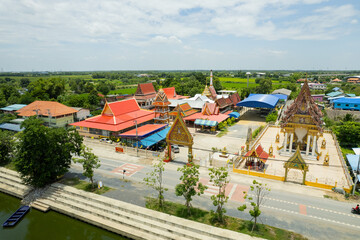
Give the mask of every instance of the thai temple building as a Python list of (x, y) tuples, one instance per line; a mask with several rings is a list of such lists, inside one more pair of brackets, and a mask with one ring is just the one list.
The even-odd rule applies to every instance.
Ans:
[(283, 146), (279, 154), (290, 155), (299, 147), (300, 151), (301, 152), (305, 153), (305, 157), (310, 156), (315, 158), (319, 153), (317, 142), (323, 131), (322, 124), (322, 112), (320, 111), (311, 95), (307, 81), (306, 80), (298, 96), (293, 103), (285, 111), (282, 119), (281, 130), (283, 132), (284, 136)]
[(135, 93), (135, 98), (137, 102), (141, 108), (149, 109), (153, 107), (153, 102), (156, 96), (156, 92), (152, 83), (139, 83), (137, 89)]
[(160, 89), (158, 92), (154, 101), (153, 104), (155, 107), (155, 115), (154, 122), (157, 123), (166, 123), (168, 124), (170, 120), (169, 109), (170, 102), (168, 100), (167, 96), (163, 90), (164, 89)]
[(179, 95), (176, 93), (175, 87), (171, 87), (167, 88), (163, 88), (163, 92), (164, 91), (166, 95), (169, 100), (172, 99), (184, 99), (189, 98), (189, 96), (185, 96)]
[(90, 118), (88, 118), (83, 121), (77, 122), (69, 125), (75, 126), (81, 136), (96, 137), (94, 138), (103, 137), (119, 137), (121, 133), (125, 132), (134, 128), (151, 123), (152, 123), (155, 116), (155, 113), (152, 111), (141, 109), (135, 99), (130, 99), (121, 101), (109, 103), (106, 102), (101, 114)]

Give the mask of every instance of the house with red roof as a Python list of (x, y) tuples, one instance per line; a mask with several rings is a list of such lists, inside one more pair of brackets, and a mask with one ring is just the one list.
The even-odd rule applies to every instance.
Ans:
[(139, 83), (137, 89), (135, 93), (135, 98), (139, 106), (142, 108), (148, 109), (153, 108), (153, 102), (156, 96), (156, 92), (152, 83)]
[(113, 136), (118, 137), (122, 133), (135, 128), (136, 123), (138, 127), (139, 127), (148, 123), (152, 122), (156, 114), (152, 111), (141, 109), (135, 99), (129, 99), (121, 101), (109, 103), (106, 102), (101, 114), (70, 125), (75, 126), (81, 135), (85, 136), (96, 137), (108, 137)]
[(52, 127), (63, 127), (74, 122), (74, 116), (78, 111), (78, 110), (67, 106), (57, 102), (51, 101), (35, 101), (30, 104), (20, 109), (16, 112), (20, 117), (27, 118), (32, 116), (36, 116), (44, 121), (44, 125)]
[(198, 110), (193, 109), (186, 101), (185, 103), (179, 104), (174, 108), (172, 112), (170, 112), (170, 116), (172, 116), (173, 120), (177, 115), (179, 110), (182, 117), (186, 117), (198, 112)]

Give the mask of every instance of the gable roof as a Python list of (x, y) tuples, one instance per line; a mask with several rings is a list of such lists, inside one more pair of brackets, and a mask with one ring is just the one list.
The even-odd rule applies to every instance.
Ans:
[(284, 95), (290, 96), (290, 95), (292, 91), (288, 89), (282, 88), (281, 89), (277, 89), (272, 92), (272, 94), (286, 94)]
[(136, 91), (135, 95), (139, 95), (144, 94), (142, 95), (151, 94), (156, 94), (156, 92), (152, 83), (139, 83)]
[(305, 161), (302, 157), (300, 151), (299, 146), (298, 144), (296, 152), (284, 163), (284, 167), (287, 168), (291, 168), (298, 169), (306, 171), (308, 171), (308, 166)]
[[(229, 105), (226, 99), (224, 98), (219, 98), (215, 100), (220, 109), (227, 107)], [(227, 99), (229, 99), (231, 101), (228, 97)]]
[(334, 91), (336, 92), (331, 92), (325, 95), (331, 97), (335, 97), (343, 94), (343, 93), (339, 91)]
[(215, 99), (216, 99), (217, 95), (216, 91), (214, 87), (214, 86), (211, 85), (209, 88), (210, 93), (212, 98)]
[(187, 117), (185, 116), (189, 116), (197, 112), (198, 112), (198, 110), (192, 109), (190, 105), (187, 103), (181, 103), (183, 104), (178, 104), (175, 108), (170, 114), (170, 115), (175, 116), (176, 116), (179, 110), (180, 107), (180, 109), (181, 115)]
[(232, 103), (233, 106), (237, 106), (235, 105), (241, 101), (241, 99), (238, 93), (237, 92), (232, 94), (231, 94), (229, 98), (231, 99)]
[(219, 113), (219, 108), (216, 103), (205, 103), (202, 109), (202, 112), (200, 112), (204, 115), (218, 115)]
[(322, 124), (321, 120), (322, 114), (314, 100), (311, 96), (310, 90), (307, 81), (305, 81), (303, 86), (299, 94), (295, 100), (287, 109), (284, 113), (282, 120), (283, 123), (280, 125), (283, 127), (292, 120), (295, 114), (310, 115), (314, 123), (317, 127), (319, 131), (322, 131)]
[[(19, 116), (26, 117), (34, 116), (38, 114), (40, 116), (47, 116), (51, 115), (53, 117), (58, 117), (64, 115), (72, 114), (77, 112), (79, 111), (75, 109), (54, 101), (35, 101), (30, 104), (16, 111), (17, 112)], [(38, 113), (35, 112), (37, 111)]]
[(176, 95), (175, 87), (171, 87), (167, 88), (163, 88), (163, 90), (166, 95), (168, 99), (172, 99), (176, 98), (177, 94)]
[(265, 152), (260, 143), (256, 148), (253, 148), (245, 154), (245, 157), (253, 156), (258, 158), (263, 162), (265, 163), (267, 160), (269, 156), (269, 154)]
[(135, 125), (134, 121), (136, 120), (138, 124), (152, 120), (155, 116), (155, 112), (140, 109), (140, 108), (135, 99), (127, 99), (129, 100), (118, 101), (118, 102), (106, 103), (103, 109), (102, 114), (86, 119), (82, 121), (70, 124), (70, 125), (79, 126), (97, 129), (112, 131), (119, 131), (131, 127)]

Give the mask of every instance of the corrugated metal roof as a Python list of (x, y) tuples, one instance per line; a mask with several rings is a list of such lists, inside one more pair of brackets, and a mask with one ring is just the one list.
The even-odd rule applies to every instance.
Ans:
[(239, 106), (248, 107), (259, 108), (275, 108), (279, 100), (279, 97), (269, 94), (250, 94), (249, 97), (243, 100), (236, 105)]
[(16, 111), (28, 105), (24, 104), (12, 104), (14, 105), (10, 105), (3, 108), (0, 108), (0, 110), (7, 111)]
[(7, 123), (4, 123), (0, 124), (0, 129), (8, 130), (13, 131), (19, 132), (23, 130), (24, 129), (19, 126), (21, 125), (15, 124)]
[[(146, 124), (148, 125), (141, 126), (137, 128), (137, 136), (142, 137), (143, 137), (149, 134), (153, 133), (153, 132), (165, 127), (168, 124)], [(122, 136), (135, 137), (136, 135), (136, 129), (132, 129), (132, 130), (125, 132), (119, 135)]]
[(280, 94), (276, 93), (278, 94), (271, 94), (278, 97), (280, 98), (278, 99), (285, 100), (286, 101), (288, 97), (288, 96), (284, 94)]
[(292, 91), (288, 89), (282, 88), (281, 89), (277, 89), (272, 92), (272, 94), (286, 94), (284, 95), (290, 96), (290, 95)]
[(342, 97), (344, 98), (340, 98), (333, 100), (333, 103), (347, 103), (360, 104), (360, 97)]
[(334, 92), (331, 92), (325, 95), (331, 97), (335, 97), (340, 95), (344, 93), (338, 91)]

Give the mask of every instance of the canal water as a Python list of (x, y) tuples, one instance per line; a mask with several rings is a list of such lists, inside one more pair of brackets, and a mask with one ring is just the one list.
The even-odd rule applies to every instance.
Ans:
[(21, 206), (20, 200), (14, 197), (4, 194), (0, 192), (0, 240), (99, 240), (119, 240), (128, 239), (121, 236), (86, 223), (79, 221), (67, 216), (51, 211), (45, 213), (32, 209), (30, 211), (14, 228), (3, 228), (2, 225), (6, 220), (9, 217)]

